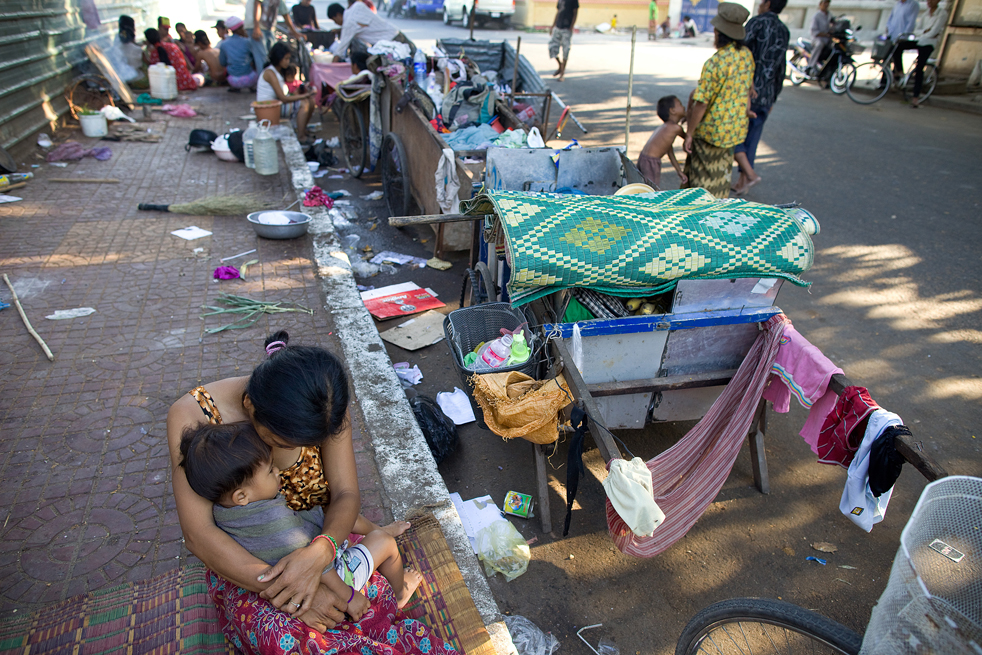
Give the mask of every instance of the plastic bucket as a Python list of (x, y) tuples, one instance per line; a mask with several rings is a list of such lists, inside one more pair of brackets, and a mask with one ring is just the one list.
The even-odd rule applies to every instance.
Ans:
[(106, 118), (103, 114), (85, 115), (79, 115), (79, 119), (82, 131), (85, 136), (97, 138), (108, 135), (108, 123)]
[(254, 111), (257, 121), (268, 120), (271, 126), (280, 124), (280, 115), (282, 102), (278, 100), (269, 100), (267, 101), (254, 101), (251, 105)]

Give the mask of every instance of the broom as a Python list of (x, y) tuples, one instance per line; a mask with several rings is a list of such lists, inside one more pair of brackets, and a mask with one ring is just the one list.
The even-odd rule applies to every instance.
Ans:
[(239, 194), (235, 195), (221, 195), (204, 197), (190, 202), (165, 205), (142, 203), (138, 205), (138, 210), (151, 211), (160, 211), (178, 214), (193, 215), (225, 215), (229, 216), (246, 214), (267, 209), (272, 209), (281, 203), (265, 200), (254, 194)]

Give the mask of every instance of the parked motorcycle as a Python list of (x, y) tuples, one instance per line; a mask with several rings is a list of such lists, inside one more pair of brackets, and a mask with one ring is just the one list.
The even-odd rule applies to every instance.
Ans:
[[(812, 45), (811, 41), (802, 37), (798, 37), (789, 65), (790, 69), (789, 78), (794, 85), (798, 86), (807, 81), (818, 82), (821, 86), (830, 88), (834, 94), (841, 94), (845, 92), (848, 80), (855, 68), (854, 55), (861, 53), (864, 48), (857, 44), (850, 20), (843, 15), (830, 20), (829, 36), (830, 34), (829, 53), (816, 70), (809, 68), (809, 62)], [(862, 28), (857, 27), (855, 32)]]

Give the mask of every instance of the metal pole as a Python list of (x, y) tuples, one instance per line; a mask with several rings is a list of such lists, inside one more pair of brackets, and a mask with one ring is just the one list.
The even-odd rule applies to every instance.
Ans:
[(519, 60), (521, 41), (521, 36), (517, 36), (517, 43), (515, 51), (515, 56), (511, 89), (511, 103), (510, 107), (514, 108), (514, 99), (517, 81), (517, 71)]
[(475, 13), (473, 5), (472, 5), (470, 13), (469, 21), (470, 35), (469, 40), (474, 42), (474, 33)]
[(633, 76), (636, 35), (637, 29), (635, 25), (632, 29), (631, 51), (628, 86), (626, 113), (625, 136), (625, 156), (627, 156), (627, 150), (629, 146), (630, 128), (630, 118), (632, 102), (633, 88)]

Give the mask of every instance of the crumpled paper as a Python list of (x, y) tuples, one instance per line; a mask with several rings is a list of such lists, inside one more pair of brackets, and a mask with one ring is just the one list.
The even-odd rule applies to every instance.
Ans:
[(80, 143), (73, 141), (66, 141), (47, 154), (46, 159), (47, 162), (57, 162), (67, 160), (79, 160), (85, 157), (93, 157), (101, 161), (105, 161), (110, 159), (112, 155), (111, 149), (107, 147), (99, 147), (90, 149), (86, 148)]
[(410, 367), (409, 362), (402, 362), (392, 365), (404, 388), (408, 388), (417, 384), (422, 380), (423, 375), (417, 364)]
[(303, 204), (304, 206), (311, 207), (323, 206), (330, 210), (334, 205), (334, 200), (329, 196), (318, 186), (313, 186), (310, 190), (305, 193)]
[(216, 279), (227, 280), (240, 278), (240, 273), (234, 266), (220, 266), (215, 269), (213, 276)]

